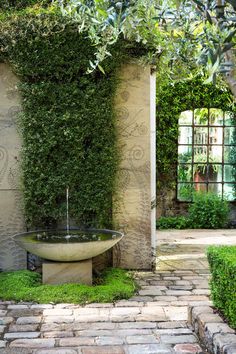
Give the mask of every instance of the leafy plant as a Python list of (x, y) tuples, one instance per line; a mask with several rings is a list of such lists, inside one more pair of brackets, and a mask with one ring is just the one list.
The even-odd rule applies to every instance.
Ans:
[(105, 271), (99, 281), (99, 285), (89, 286), (77, 284), (47, 285), (41, 285), (41, 277), (39, 273), (27, 271), (5, 272), (0, 273), (0, 280), (1, 284), (0, 291), (0, 298), (3, 300), (28, 301), (34, 301), (40, 303), (78, 303), (83, 304), (91, 302), (112, 302), (119, 299), (127, 299), (133, 295), (136, 289), (136, 285), (130, 273), (124, 270), (113, 268)]
[(229, 64), (225, 59), (225, 53), (234, 46), (235, 26), (235, 5), (233, 1), (218, 2), (212, 1), (207, 2), (198, 0), (171, 1), (129, 0), (120, 1), (116, 0), (109, 1), (105, 0), (94, 1), (82, 0), (55, 0), (65, 17), (69, 17), (77, 23), (79, 32), (86, 31), (88, 35), (96, 48), (96, 60), (91, 63), (92, 68), (97, 67), (110, 54), (109, 46), (114, 43), (121, 37), (136, 42), (144, 44), (147, 50), (146, 58), (152, 63), (158, 58), (163, 57), (166, 64), (166, 75), (173, 66), (192, 68), (198, 67), (198, 71), (207, 72), (211, 80), (215, 79), (216, 73), (230, 71)]
[(213, 302), (214, 306), (220, 310), (226, 317), (232, 327), (236, 329), (236, 246), (219, 246), (217, 247), (213, 246), (208, 248), (207, 255), (210, 267), (211, 274), (212, 276), (210, 284), (211, 288), (211, 295)]
[(190, 222), (188, 218), (189, 217), (182, 216), (178, 216), (174, 217), (161, 217), (158, 219), (156, 224), (157, 228), (158, 229), (162, 230), (169, 229), (186, 229), (190, 227)]
[(223, 200), (217, 195), (213, 193), (196, 192), (193, 196), (193, 202), (190, 206), (188, 212), (189, 210), (189, 218), (192, 228), (208, 228), (213, 229), (222, 228), (226, 226), (228, 220), (229, 214), (229, 206), (227, 201)]
[(179, 185), (178, 192), (178, 199), (182, 201), (188, 201), (188, 202), (192, 201), (193, 197), (194, 190), (192, 184), (185, 184), (183, 183)]
[(221, 199), (217, 194), (211, 193), (196, 192), (189, 188), (192, 187), (189, 185), (184, 189), (180, 191), (183, 195), (186, 201), (186, 197), (193, 198), (193, 203), (191, 203), (189, 207), (187, 216), (165, 217), (160, 217), (157, 222), (157, 229), (183, 229), (187, 228), (198, 229), (202, 228), (205, 229), (215, 229), (220, 228), (227, 227), (227, 225), (229, 214), (229, 206), (227, 201)]

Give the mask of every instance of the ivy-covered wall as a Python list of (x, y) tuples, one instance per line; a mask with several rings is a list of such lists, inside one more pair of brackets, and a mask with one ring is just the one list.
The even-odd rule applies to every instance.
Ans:
[[(22, 164), (22, 179), (24, 192), (25, 212), (28, 226), (49, 226), (64, 218), (66, 214), (65, 196), (67, 186), (70, 190), (70, 215), (81, 225), (92, 225), (98, 227), (111, 227), (112, 197), (116, 184), (116, 173), (118, 158), (116, 146), (115, 113), (113, 107), (114, 92), (117, 86), (116, 71), (121, 62), (125, 49), (122, 43), (119, 48), (114, 48), (112, 59), (104, 63), (105, 75), (97, 71), (89, 75), (85, 73), (89, 65), (89, 60), (93, 59), (94, 50), (86, 36), (79, 34), (75, 25), (67, 22), (55, 9), (37, 6), (17, 11), (19, 9), (36, 2), (32, 0), (13, 1), (5, 0), (1, 5), (2, 12), (0, 16), (1, 22), (0, 43), (2, 60), (8, 62), (21, 81), (20, 87), (23, 110), (19, 120), (23, 141)], [(14, 11), (10, 8), (15, 5)], [(6, 9), (10, 10), (7, 14)]]
[(232, 95), (222, 82), (218, 82), (216, 85), (210, 84), (205, 84), (200, 77), (192, 79), (178, 82), (174, 84), (166, 84), (159, 86), (157, 94), (157, 216), (169, 216), (183, 214), (186, 210), (188, 205), (182, 202), (178, 202), (176, 190), (177, 184), (177, 170), (178, 148), (178, 119), (181, 112), (198, 108), (213, 107), (228, 111), (235, 111)]

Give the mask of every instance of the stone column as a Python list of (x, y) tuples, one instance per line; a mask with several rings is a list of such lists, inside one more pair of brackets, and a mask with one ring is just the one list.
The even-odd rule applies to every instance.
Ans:
[(19, 188), (19, 155), (21, 144), (19, 136), (16, 129), (16, 119), (17, 115), (20, 110), (20, 102), (19, 95), (17, 91), (17, 85), (18, 81), (11, 71), (8, 65), (1, 63), (0, 66), (0, 270), (13, 270), (26, 268), (26, 252), (19, 248), (11, 239), (11, 235), (25, 230), (24, 221), (22, 213), (22, 200)]
[(117, 128), (118, 130), (118, 142), (120, 154), (120, 163), (118, 179), (118, 188), (117, 193), (114, 197), (113, 215), (114, 223), (118, 230), (124, 231), (125, 235), (123, 239), (114, 250), (114, 264), (123, 268), (138, 269), (152, 269), (155, 259), (155, 219), (156, 187), (155, 183), (156, 177), (155, 171), (156, 167), (155, 158), (155, 98), (156, 94), (155, 85), (155, 73), (151, 71), (150, 67), (144, 67), (134, 64), (129, 64), (122, 67), (120, 74), (120, 83), (116, 97), (116, 106), (118, 118)]

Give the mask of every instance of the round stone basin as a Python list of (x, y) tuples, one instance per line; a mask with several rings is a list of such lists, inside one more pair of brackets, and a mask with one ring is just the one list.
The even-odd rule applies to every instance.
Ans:
[(53, 230), (29, 232), (18, 234), (13, 236), (14, 241), (21, 247), (31, 253), (48, 260), (58, 261), (63, 262), (78, 261), (92, 258), (108, 250), (121, 240), (124, 235), (119, 232), (111, 230), (94, 230), (90, 229), (88, 230), (74, 229), (69, 231), (69, 236), (65, 230)]

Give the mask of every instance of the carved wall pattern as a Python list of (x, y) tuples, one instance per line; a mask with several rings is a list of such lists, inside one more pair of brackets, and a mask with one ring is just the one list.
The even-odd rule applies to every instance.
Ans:
[(21, 110), (19, 95), (17, 91), (17, 85), (18, 81), (6, 64), (0, 64), (0, 270), (6, 270), (21, 269), (26, 267), (26, 253), (15, 244), (10, 237), (14, 234), (25, 230), (24, 220), (22, 213), (22, 197), (19, 188), (19, 155), (21, 144), (19, 136), (16, 127), (16, 121), (17, 113)]
[(118, 118), (118, 143), (121, 154), (121, 159), (118, 180), (118, 191), (116, 197), (114, 197), (114, 207), (113, 214), (116, 225), (119, 229), (124, 231), (125, 236), (119, 245), (119, 252), (117, 247), (114, 252), (114, 261), (115, 265), (125, 268), (140, 269), (150, 269), (152, 265), (151, 236), (151, 185), (150, 162), (150, 67), (143, 68), (137, 65), (128, 65), (123, 68), (120, 75), (121, 81), (116, 97), (116, 106)]

